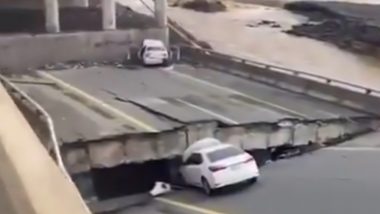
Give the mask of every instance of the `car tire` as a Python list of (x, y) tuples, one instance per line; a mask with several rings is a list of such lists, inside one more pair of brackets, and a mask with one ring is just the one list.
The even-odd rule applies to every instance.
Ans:
[(202, 185), (203, 192), (207, 195), (210, 196), (213, 194), (213, 189), (211, 188), (209, 183), (206, 178), (202, 177), (201, 181)]
[(248, 182), (249, 184), (253, 184), (256, 183), (258, 178), (256, 177), (249, 179)]
[(169, 60), (168, 59), (164, 59), (162, 63), (163, 66), (169, 66)]

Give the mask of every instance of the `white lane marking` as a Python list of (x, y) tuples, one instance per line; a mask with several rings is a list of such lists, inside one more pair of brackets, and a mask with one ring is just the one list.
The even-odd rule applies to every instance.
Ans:
[(327, 115), (334, 118), (340, 118), (341, 116), (341, 115), (329, 112), (319, 109), (315, 109), (315, 111), (319, 112), (319, 113)]
[(231, 101), (234, 102), (238, 103), (242, 105), (244, 105), (256, 111), (263, 111), (267, 112), (271, 114), (275, 114), (274, 113), (278, 114), (279, 113), (275, 111), (270, 109), (259, 106), (257, 106), (257, 107), (245, 102), (235, 98), (230, 98)]
[(156, 198), (155, 200), (159, 201), (160, 202), (174, 206), (187, 210), (197, 213), (206, 214), (226, 214), (224, 213), (218, 212), (216, 211), (203, 208), (188, 204), (181, 202), (175, 201), (170, 199), (162, 198)]
[(192, 76), (175, 71), (164, 71), (177, 76), (188, 79), (194, 82), (197, 82), (204, 85), (215, 88), (219, 90), (234, 94), (245, 97), (245, 98), (250, 99), (256, 102), (261, 103), (286, 112), (290, 113), (290, 114), (299, 116), (303, 118), (308, 118), (310, 117), (306, 115), (284, 107), (269, 102), (243, 93), (230, 88), (225, 87), (209, 82), (205, 80), (199, 79)]
[(75, 94), (83, 99), (87, 102), (91, 103), (96, 106), (102, 107), (104, 109), (108, 111), (112, 114), (125, 120), (137, 126), (146, 131), (153, 132), (158, 132), (158, 130), (152, 126), (147, 123), (124, 112), (114, 107), (95, 97), (85, 92), (80, 89), (75, 87), (56, 77), (52, 75), (42, 71), (38, 71), (38, 74), (42, 77), (48, 79), (53, 82), (59, 87), (71, 93)]
[(205, 108), (191, 103), (183, 100), (181, 99), (176, 99), (176, 101), (177, 101), (184, 104), (189, 106), (193, 108), (203, 112), (207, 114), (211, 115), (224, 121), (236, 125), (240, 123), (234, 120), (217, 113)]

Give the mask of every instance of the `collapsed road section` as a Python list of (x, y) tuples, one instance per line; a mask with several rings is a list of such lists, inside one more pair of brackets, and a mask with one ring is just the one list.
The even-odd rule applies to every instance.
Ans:
[[(46, 109), (53, 119), (60, 142), (60, 150), (66, 167), (86, 200), (104, 200), (150, 190), (156, 180), (169, 181), (175, 178), (176, 162), (174, 158), (180, 156), (186, 147), (197, 140), (206, 137), (215, 137), (225, 142), (236, 145), (254, 154), (259, 158), (257, 151), (268, 154), (274, 149), (285, 146), (300, 147), (315, 143), (335, 142), (346, 137), (365, 132), (378, 125), (376, 104), (378, 100), (370, 89), (355, 88), (352, 84), (349, 90), (338, 85), (332, 80), (325, 81), (305, 79), (299, 72), (295, 75), (284, 74), (269, 66), (232, 58), (208, 51), (184, 48), (182, 62), (170, 68), (145, 68), (134, 66), (113, 66), (109, 65), (83, 66), (74, 66), (70, 68), (45, 70), (10, 77), (10, 80)], [(23, 101), (15, 100), (24, 112), (30, 112), (30, 106)], [(28, 117), (29, 120), (36, 128), (41, 121), (40, 117)], [(37, 131), (44, 142), (44, 136), (43, 127)]]

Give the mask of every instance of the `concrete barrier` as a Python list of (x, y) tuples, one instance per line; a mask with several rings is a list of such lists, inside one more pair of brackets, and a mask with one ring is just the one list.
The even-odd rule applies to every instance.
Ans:
[(107, 60), (116, 61), (126, 58), (128, 46), (137, 45), (145, 38), (153, 38), (160, 39), (163, 35), (162, 29), (148, 29), (144, 30), (138, 29), (132, 29), (130, 30), (122, 30), (95, 32), (80, 32), (56, 34), (22, 35), (0, 36), (0, 65), (3, 70), (20, 71), (24, 71), (29, 68), (34, 67), (38, 67), (47, 64), (61, 62), (86, 60), (103, 61)]
[(75, 187), (60, 169), (56, 165), (49, 155), (15, 105), (2, 84), (0, 84), (0, 112), (2, 112), (2, 118), (7, 123), (0, 123), (0, 207), (1, 213), (18, 214), (22, 214), (26, 213), (33, 214), (48, 214), (52, 213), (63, 214), (65, 213), (90, 214), (89, 210), (81, 198)]
[(380, 91), (324, 77), (308, 73), (266, 64), (227, 55), (212, 51), (188, 47), (183, 47), (181, 51), (181, 56), (184, 61), (213, 68), (219, 71), (249, 79), (272, 86), (297, 93), (301, 93), (310, 96), (350, 108), (356, 109), (379, 116), (380, 114)]

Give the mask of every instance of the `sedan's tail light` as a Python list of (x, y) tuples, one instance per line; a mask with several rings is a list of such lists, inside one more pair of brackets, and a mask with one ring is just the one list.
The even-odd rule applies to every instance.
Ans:
[(224, 166), (210, 166), (209, 169), (211, 172), (216, 172), (222, 170), (227, 168)]

